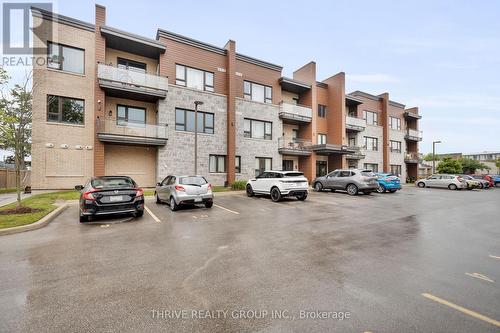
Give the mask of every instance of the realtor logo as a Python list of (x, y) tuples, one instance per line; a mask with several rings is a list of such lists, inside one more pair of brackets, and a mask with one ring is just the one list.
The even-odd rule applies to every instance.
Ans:
[[(42, 52), (46, 52), (46, 48), (33, 48), (32, 45), (33, 41), (30, 41), (30, 35), (33, 30), (33, 38), (39, 38), (36, 33), (35, 27), (30, 27), (30, 10), (36, 11), (40, 9), (44, 11), (52, 12), (52, 3), (2, 3), (2, 19), (3, 23), (2, 30), (2, 50), (3, 54), (29, 55), (42, 54)], [(47, 26), (42, 28), (45, 36), (52, 36), (52, 24), (42, 23)]]

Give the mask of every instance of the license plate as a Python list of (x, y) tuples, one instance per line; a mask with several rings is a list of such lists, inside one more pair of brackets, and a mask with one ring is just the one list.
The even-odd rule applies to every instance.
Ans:
[(122, 201), (123, 199), (123, 197), (121, 196), (110, 196), (109, 199), (110, 202), (115, 202)]
[(195, 198), (194, 201), (197, 202), (201, 202), (202, 200), (202, 198)]

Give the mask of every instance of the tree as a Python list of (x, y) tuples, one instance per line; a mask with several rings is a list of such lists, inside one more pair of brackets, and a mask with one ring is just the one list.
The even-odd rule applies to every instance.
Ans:
[(429, 154), (424, 155), (423, 160), (426, 161), (434, 161), (432, 160), (439, 161), (440, 159), (441, 158), (437, 155), (434, 155), (434, 157), (432, 153), (427, 153)]
[(460, 162), (460, 161), (453, 159), (450, 157), (445, 157), (439, 164), (437, 167), (437, 171), (438, 173), (451, 174), (458, 174), (462, 173), (462, 166)]
[(14, 157), (16, 178), (17, 198), (18, 206), (21, 206), (21, 170), (25, 168), (25, 157), (29, 156), (31, 152), (32, 114), (32, 94), (30, 86), (31, 80), (31, 72), (26, 73), (24, 80), (21, 84), (15, 84), (13, 88), (8, 89), (7, 85), (10, 78), (4, 69), (0, 67), (0, 86), (1, 90), (0, 103), (0, 148), (14, 153)]
[(473, 174), (475, 173), (477, 169), (485, 169), (489, 170), (490, 168), (486, 165), (474, 159), (463, 158), (459, 160), (462, 166), (462, 172), (465, 174)]

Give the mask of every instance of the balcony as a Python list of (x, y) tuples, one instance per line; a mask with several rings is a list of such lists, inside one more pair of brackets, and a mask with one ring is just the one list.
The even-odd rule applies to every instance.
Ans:
[(119, 68), (103, 64), (98, 64), (98, 74), (99, 86), (109, 94), (109, 95), (121, 98), (127, 98), (153, 102), (161, 98), (165, 98), (168, 90), (168, 78), (127, 69)]
[(405, 139), (413, 141), (422, 141), (422, 131), (417, 130), (413, 129), (407, 129), (406, 136), (405, 134)]
[(306, 140), (302, 139), (292, 138), (288, 138), (280, 137), (278, 140), (278, 150), (280, 154), (287, 155), (304, 156), (308, 156), (312, 153), (310, 149), (311, 145), (312, 145), (311, 141)]
[(355, 146), (348, 146), (348, 150), (353, 152), (346, 155), (346, 158), (350, 160), (357, 160), (364, 159), (366, 155), (361, 152), (361, 147)]
[(353, 131), (357, 132), (362, 131), (365, 129), (366, 125), (366, 120), (354, 117), (346, 116), (346, 130), (349, 131)]
[(414, 164), (418, 164), (419, 162), (419, 157), (417, 153), (413, 152), (407, 152), (405, 155), (404, 159), (406, 163)]
[(421, 116), (416, 113), (408, 111), (405, 111), (404, 114), (405, 119), (410, 120), (417, 120), (422, 118), (422, 116)]
[(282, 101), (280, 104), (280, 108), (279, 116), (283, 121), (291, 123), (310, 123), (312, 120), (312, 109), (306, 106), (298, 105), (287, 103)]
[(100, 141), (104, 142), (141, 145), (160, 146), (164, 146), (167, 141), (167, 125), (137, 124), (138, 123), (123, 122), (117, 125), (117, 121), (113, 119), (97, 119), (96, 123), (97, 129), (97, 134)]

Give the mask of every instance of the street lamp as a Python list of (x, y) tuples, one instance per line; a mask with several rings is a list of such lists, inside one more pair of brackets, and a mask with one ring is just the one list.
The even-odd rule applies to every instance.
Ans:
[(439, 140), (435, 141), (433, 141), (432, 160), (432, 172), (434, 175), (435, 171), (435, 146), (436, 144), (440, 144), (442, 142)]
[(199, 105), (203, 105), (203, 102), (201, 101), (196, 101), (194, 102), (195, 106), (195, 121), (194, 125), (195, 129), (194, 146), (194, 175), (197, 175), (197, 148), (198, 120), (197, 113), (198, 115), (198, 107)]

